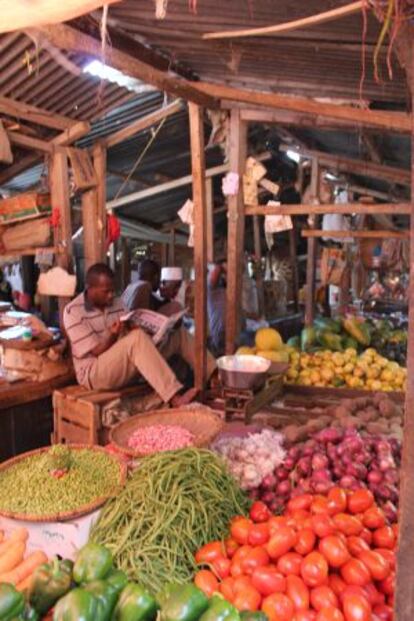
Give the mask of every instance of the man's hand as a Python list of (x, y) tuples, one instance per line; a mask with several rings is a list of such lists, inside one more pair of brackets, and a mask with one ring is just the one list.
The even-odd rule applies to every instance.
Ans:
[(118, 319), (110, 326), (109, 330), (112, 336), (119, 336), (121, 333), (124, 327), (124, 323), (122, 322)]

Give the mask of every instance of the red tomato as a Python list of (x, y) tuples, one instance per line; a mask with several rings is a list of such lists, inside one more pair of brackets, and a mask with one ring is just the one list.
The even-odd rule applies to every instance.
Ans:
[(243, 545), (245, 546), (240, 546), (236, 552), (235, 553), (232, 559), (233, 563), (240, 563), (253, 549), (253, 547), (248, 545)]
[(343, 608), (344, 616), (346, 621), (371, 621), (372, 617), (371, 611), (371, 607), (369, 603), (365, 598), (355, 594), (345, 595), (343, 603)]
[(219, 591), (219, 583), (215, 575), (211, 571), (207, 570), (201, 570), (196, 573), (194, 580), (195, 585), (208, 597), (211, 597), (215, 592)]
[(328, 564), (324, 557), (318, 552), (312, 552), (303, 559), (301, 567), (301, 575), (306, 585), (313, 588), (324, 584), (328, 575)]
[(367, 584), (371, 581), (371, 576), (369, 571), (367, 567), (359, 559), (353, 558), (341, 567), (340, 571), (342, 576), (344, 580), (348, 585), (352, 585), (363, 586)]
[(287, 595), (293, 603), (295, 610), (305, 610), (309, 609), (309, 590), (308, 588), (300, 577), (291, 575), (286, 578), (287, 580), (286, 593)]
[(249, 532), (252, 525), (252, 521), (244, 517), (238, 516), (232, 520), (230, 527), (230, 533), (232, 538), (238, 543), (242, 545), (247, 544)]
[(277, 568), (280, 572), (286, 576), (290, 574), (300, 576), (300, 570), (303, 559), (302, 556), (295, 552), (290, 552), (278, 558), (277, 564)]
[[(359, 536), (369, 545), (371, 545), (373, 536), (372, 537), (372, 532), (366, 528), (365, 529), (364, 527)], [(363, 519), (363, 515), (362, 518), (360, 519)]]
[(259, 567), (254, 570), (251, 577), (251, 582), (254, 588), (258, 590), (262, 596), (266, 597), (274, 593), (280, 592), (284, 593), (286, 590), (286, 578), (279, 572), (275, 566), (271, 565), (266, 565), (268, 566)]
[(381, 621), (392, 621), (393, 617), (393, 608), (385, 604), (376, 604), (378, 605), (374, 606), (373, 611), (374, 615)]
[(225, 549), (223, 543), (220, 541), (214, 541), (203, 546), (196, 552), (195, 556), (195, 560), (197, 564), (205, 564), (210, 563), (218, 558), (223, 558), (225, 555)]
[(254, 587), (250, 586), (242, 590), (237, 593), (233, 601), (233, 605), (240, 611), (249, 611), (253, 612), (258, 610), (260, 606), (262, 599), (260, 594)]
[(287, 526), (282, 526), (276, 531), (275, 531), (267, 545), (267, 552), (272, 559), (276, 559), (285, 554), (293, 547), (296, 545), (298, 537), (296, 532), (291, 527)]
[(373, 534), (373, 542), (376, 547), (390, 549), (394, 549), (396, 542), (396, 538), (392, 527), (388, 526), (384, 526), (377, 529)]
[(353, 514), (363, 513), (374, 505), (374, 497), (371, 491), (367, 489), (358, 489), (348, 496), (348, 510)]
[(338, 487), (334, 487), (329, 491), (328, 496), (328, 504), (327, 506), (329, 515), (334, 515), (345, 511), (347, 506), (347, 496), (345, 490)]
[(312, 516), (312, 527), (315, 533), (319, 537), (326, 537), (335, 533), (336, 530), (335, 525), (331, 517), (327, 514), (317, 514)]
[(302, 494), (290, 500), (287, 505), (287, 509), (290, 513), (300, 509), (307, 510), (311, 505), (314, 499), (313, 495), (309, 494)]
[(310, 601), (312, 606), (315, 610), (319, 611), (326, 607), (338, 607), (339, 603), (336, 595), (332, 589), (328, 586), (323, 586), (317, 587), (311, 590), (310, 597)]
[(314, 548), (316, 540), (316, 536), (312, 529), (304, 528), (299, 530), (298, 534), (297, 543), (295, 547), (295, 551), (299, 554), (304, 556), (311, 552)]
[(363, 528), (362, 524), (356, 517), (349, 515), (345, 513), (340, 513), (333, 516), (333, 521), (335, 526), (339, 531), (347, 536), (355, 535), (359, 535)]
[(395, 586), (395, 573), (393, 570), (386, 578), (378, 583), (379, 590), (386, 595), (392, 595), (394, 594)]
[(345, 596), (352, 595), (356, 595), (360, 597), (362, 597), (368, 600), (368, 596), (366, 592), (363, 587), (354, 585), (348, 585), (345, 589), (340, 595), (340, 599), (342, 603)]
[(294, 621), (316, 621), (317, 615), (316, 611), (310, 610), (300, 610), (295, 612)]
[(322, 496), (314, 496), (310, 509), (312, 514), (324, 514), (328, 513), (328, 500), (326, 497)]
[(380, 593), (372, 582), (362, 588), (370, 604), (373, 606), (377, 604), (383, 603), (385, 600), (384, 594)]
[(237, 594), (245, 589), (250, 587), (252, 585), (250, 576), (242, 575), (234, 579), (233, 584), (233, 588), (234, 594)]
[(226, 539), (224, 543), (227, 557), (231, 559), (234, 555), (239, 547), (239, 545), (233, 538), (229, 537), (230, 538)]
[(344, 564), (351, 558), (346, 545), (338, 536), (332, 535), (323, 538), (319, 543), (319, 550), (326, 559), (331, 567), (336, 568), (340, 567)]
[(310, 517), (310, 513), (307, 510), (303, 509), (298, 509), (291, 512), (290, 511), (291, 517), (297, 523), (301, 523), (305, 520)]
[(264, 566), (269, 564), (269, 557), (264, 547), (254, 547), (248, 552), (246, 556), (241, 562), (241, 567), (244, 574), (251, 575), (256, 568)]
[(262, 610), (268, 617), (269, 621), (292, 621), (294, 614), (294, 606), (290, 599), (285, 594), (277, 593), (267, 597), (262, 604)]
[(347, 586), (343, 579), (337, 574), (331, 574), (329, 577), (328, 583), (333, 592), (339, 597), (345, 590)]
[(211, 568), (214, 574), (220, 579), (224, 579), (230, 575), (231, 564), (231, 560), (226, 558), (219, 558), (211, 563)]
[(391, 569), (395, 569), (396, 563), (396, 559), (395, 552), (391, 550), (383, 548), (376, 548), (375, 551), (382, 555), (385, 559), (389, 562)]
[(362, 520), (364, 526), (369, 529), (373, 530), (381, 527), (386, 524), (386, 520), (384, 515), (382, 511), (378, 507), (374, 505), (366, 511), (364, 512)]
[(396, 539), (398, 539), (399, 531), (399, 527), (398, 523), (395, 523), (391, 525), (391, 529), (392, 528), (395, 535)]
[(331, 606), (327, 606), (319, 611), (316, 617), (316, 621), (344, 621), (344, 617), (342, 613), (338, 608)]
[(260, 546), (268, 542), (270, 535), (270, 531), (268, 523), (260, 523), (252, 525), (249, 531), (248, 538), (248, 544), (254, 546)]
[(360, 552), (367, 551), (370, 549), (369, 546), (362, 537), (351, 536), (347, 538), (347, 546), (350, 553), (354, 556), (359, 556)]
[(358, 558), (365, 564), (374, 580), (384, 580), (389, 574), (391, 570), (390, 566), (388, 562), (382, 555), (377, 552), (371, 550), (367, 550), (360, 553)]
[(220, 592), (226, 600), (227, 600), (232, 603), (235, 595), (234, 588), (235, 579), (231, 577), (225, 579), (221, 582), (219, 586)]
[(255, 501), (252, 505), (250, 511), (250, 517), (253, 522), (258, 523), (265, 522), (271, 517), (271, 513), (266, 504), (261, 501)]

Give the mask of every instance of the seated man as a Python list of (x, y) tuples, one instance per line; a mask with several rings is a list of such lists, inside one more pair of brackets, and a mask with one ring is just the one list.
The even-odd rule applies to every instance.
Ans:
[[(78, 383), (88, 388), (98, 390), (110, 390), (123, 387), (141, 375), (166, 403), (171, 402), (175, 405), (181, 405), (190, 401), (195, 395), (194, 390), (178, 396), (183, 387), (148, 335), (142, 329), (134, 329), (124, 336), (122, 334), (126, 326), (119, 318), (125, 313), (121, 300), (115, 297), (113, 272), (107, 265), (98, 263), (89, 268), (86, 277), (86, 289), (66, 306), (64, 313), (64, 326), (71, 344), (73, 360)], [(180, 340), (177, 336), (168, 346), (167, 356), (179, 352)]]
[(122, 300), (124, 307), (128, 310), (136, 310), (140, 308), (157, 311), (162, 302), (153, 294), (159, 289), (160, 283), (160, 267), (157, 262), (150, 259), (145, 259), (138, 264), (138, 281), (132, 283), (127, 287), (122, 295)]
[(176, 298), (181, 287), (183, 279), (182, 269), (178, 267), (165, 267), (161, 269), (160, 287), (155, 295), (161, 304), (158, 311), (164, 315), (170, 316), (183, 310), (183, 306)]

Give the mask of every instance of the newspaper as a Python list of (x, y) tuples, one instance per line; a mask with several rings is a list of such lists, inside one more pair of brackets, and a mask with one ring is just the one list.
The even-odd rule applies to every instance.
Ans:
[(140, 327), (152, 337), (154, 344), (158, 346), (174, 328), (187, 312), (187, 308), (184, 309), (170, 316), (166, 316), (147, 309), (140, 309), (127, 313), (119, 318), (124, 322), (129, 321), (132, 325)]

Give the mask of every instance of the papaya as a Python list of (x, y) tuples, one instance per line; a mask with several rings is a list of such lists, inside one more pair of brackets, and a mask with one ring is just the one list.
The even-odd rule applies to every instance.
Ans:
[(292, 347), (296, 349), (300, 349), (301, 344), (301, 340), (299, 334), (288, 339), (287, 344), (287, 346)]
[(301, 347), (302, 351), (309, 351), (315, 343), (316, 339), (316, 332), (315, 328), (311, 327), (307, 327), (309, 328), (304, 328), (301, 333)]
[(348, 318), (343, 320), (343, 327), (346, 332), (360, 344), (366, 347), (370, 345), (371, 340), (371, 336), (370, 332), (369, 327), (365, 322), (360, 322), (353, 318)]
[(332, 351), (342, 351), (343, 347), (342, 346), (342, 339), (339, 334), (335, 334), (331, 332), (322, 330), (317, 332), (317, 339), (320, 344), (323, 348), (328, 349)]
[(317, 317), (314, 321), (315, 328), (323, 331), (327, 331), (331, 333), (338, 334), (341, 332), (342, 326), (341, 321), (334, 319), (322, 317)]

